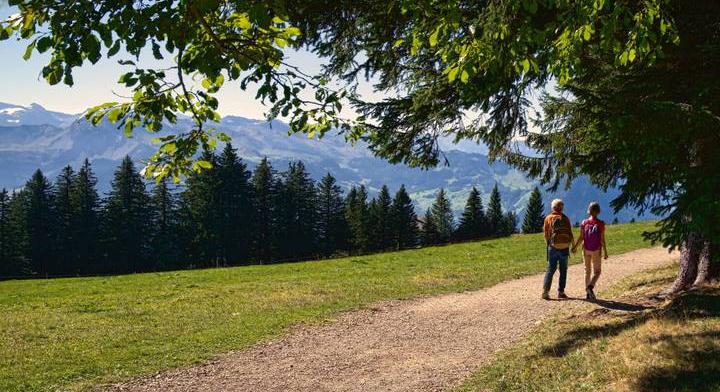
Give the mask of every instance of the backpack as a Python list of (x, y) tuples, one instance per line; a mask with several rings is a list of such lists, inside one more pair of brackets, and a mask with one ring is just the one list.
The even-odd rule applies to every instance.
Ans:
[(563, 214), (553, 216), (550, 225), (550, 246), (556, 249), (567, 249), (570, 247), (572, 240), (572, 231), (570, 220)]
[(593, 221), (587, 219), (582, 222), (581, 228), (583, 236), (584, 245), (584, 249), (591, 251), (596, 251), (600, 249), (601, 245), (601, 221), (597, 220)]

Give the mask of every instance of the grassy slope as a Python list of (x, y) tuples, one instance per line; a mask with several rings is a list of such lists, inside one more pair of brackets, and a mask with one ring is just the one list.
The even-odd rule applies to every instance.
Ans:
[[(317, 321), (331, 316), (334, 312), (356, 308), (378, 300), (405, 298), (486, 287), (507, 279), (542, 271), (544, 267), (544, 253), (540, 235), (522, 235), (502, 239), (366, 256), (300, 263), (106, 277), (0, 282), (0, 391), (24, 390), (84, 389), (90, 386), (151, 373), (165, 368), (190, 365), (222, 352), (242, 348), (280, 333), (292, 323)], [(647, 246), (639, 234), (652, 226), (646, 223), (608, 227), (607, 235), (611, 252), (619, 253)]]
[(614, 311), (597, 310), (569, 318), (560, 318), (542, 326), (521, 344), (497, 356), (494, 361), (469, 380), (461, 390), (466, 391), (699, 391), (720, 391), (720, 287), (712, 287), (688, 293), (663, 303), (649, 298), (669, 285), (675, 277), (677, 266), (654, 271), (642, 273), (628, 279), (606, 294), (623, 303), (638, 304), (651, 308), (630, 313)]

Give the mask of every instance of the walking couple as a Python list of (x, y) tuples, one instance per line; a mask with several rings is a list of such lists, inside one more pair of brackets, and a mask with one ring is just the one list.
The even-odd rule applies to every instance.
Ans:
[(544, 220), (544, 234), (547, 247), (547, 269), (545, 277), (542, 298), (548, 300), (551, 286), (555, 271), (559, 268), (558, 298), (563, 299), (568, 298), (565, 292), (569, 253), (571, 249), (573, 254), (577, 253), (577, 248), (582, 242), (585, 268), (586, 299), (595, 300), (594, 288), (601, 273), (601, 250), (604, 251), (604, 258), (608, 259), (608, 254), (605, 239), (605, 223), (598, 218), (600, 207), (596, 201), (589, 204), (588, 211), (589, 217), (582, 222), (580, 228), (580, 235), (576, 242), (574, 239), (570, 219), (563, 213), (564, 203), (561, 199), (554, 199), (551, 204), (552, 211)]

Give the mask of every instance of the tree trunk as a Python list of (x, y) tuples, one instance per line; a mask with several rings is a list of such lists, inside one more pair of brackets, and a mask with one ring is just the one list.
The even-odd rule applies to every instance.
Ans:
[(698, 275), (698, 265), (703, 248), (704, 242), (699, 235), (695, 233), (690, 233), (686, 241), (681, 247), (680, 269), (677, 277), (670, 290), (670, 293), (677, 293), (690, 287), (695, 282)]

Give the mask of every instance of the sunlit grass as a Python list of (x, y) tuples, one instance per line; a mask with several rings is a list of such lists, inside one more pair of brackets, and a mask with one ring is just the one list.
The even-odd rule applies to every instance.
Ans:
[[(380, 300), (399, 299), (486, 287), (505, 280), (542, 271), (544, 267), (544, 246), (540, 235), (519, 235), (509, 238), (357, 257), (298, 263), (104, 277), (0, 282), (0, 391), (77, 390), (155, 372), (167, 368), (190, 365), (227, 351), (239, 349), (279, 334), (289, 325), (326, 319), (339, 311), (354, 309)], [(611, 253), (615, 254), (647, 246), (640, 234), (651, 227), (650, 222), (608, 227), (607, 236)]]

